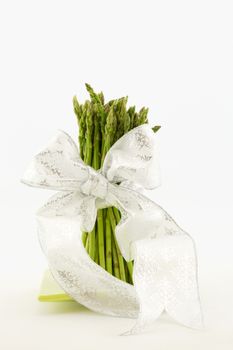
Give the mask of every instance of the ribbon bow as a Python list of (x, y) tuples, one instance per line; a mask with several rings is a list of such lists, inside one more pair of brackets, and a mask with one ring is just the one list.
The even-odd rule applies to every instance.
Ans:
[[(23, 177), (22, 182), (31, 186), (59, 190), (37, 213), (39, 238), (54, 277), (64, 290), (80, 303), (95, 311), (118, 316), (138, 317), (135, 325), (127, 334), (137, 333), (149, 326), (165, 310), (175, 319), (185, 325), (195, 328), (201, 328), (202, 318), (197, 281), (196, 255), (193, 241), (174, 221), (164, 210), (140, 192), (144, 189), (153, 189), (160, 184), (159, 172), (154, 133), (146, 123), (130, 131), (117, 141), (106, 155), (102, 169), (97, 171), (82, 162), (76, 144), (66, 133), (60, 132), (43, 151), (36, 155)], [(127, 261), (134, 260), (133, 286), (119, 280), (111, 275), (91, 260), (85, 250), (81, 240), (81, 231), (92, 231), (96, 220), (97, 209), (115, 205), (121, 212), (121, 220), (116, 229), (116, 238), (122, 254)]]

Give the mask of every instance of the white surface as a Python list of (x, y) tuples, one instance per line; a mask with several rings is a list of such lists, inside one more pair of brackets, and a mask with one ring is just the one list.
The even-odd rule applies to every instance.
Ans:
[[(1, 1), (0, 9), (1, 62), (0, 66), (1, 164), (1, 214), (0, 275), (1, 279), (0, 298), (0, 349), (78, 349), (82, 350), (143, 348), (150, 350), (157, 349), (232, 349), (233, 343), (233, 263), (232, 184), (233, 76), (233, 42), (232, 1), (105, 1)], [(36, 298), (42, 272), (47, 265), (38, 245), (35, 228), (34, 213), (52, 193), (31, 189), (19, 184), (19, 179), (33, 154), (44, 145), (57, 128), (64, 129), (75, 138), (76, 124), (72, 109), (72, 95), (85, 98), (84, 87), (85, 80), (98, 90), (104, 89), (107, 99), (128, 94), (130, 103), (149, 106), (151, 124), (160, 123), (163, 127), (158, 135), (163, 186), (150, 195), (161, 204), (196, 241), (198, 252), (200, 276), (200, 287), (207, 330), (200, 332), (181, 327), (165, 317), (156, 324), (153, 332), (134, 337), (117, 337), (119, 333), (129, 328), (133, 320), (116, 319), (95, 314), (73, 304), (44, 304), (37, 302)]]

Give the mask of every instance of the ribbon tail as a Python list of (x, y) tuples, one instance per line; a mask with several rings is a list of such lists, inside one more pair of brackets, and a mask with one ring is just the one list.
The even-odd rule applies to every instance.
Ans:
[(138, 317), (135, 324), (130, 330), (120, 334), (124, 336), (131, 335), (139, 334), (144, 331), (157, 320), (164, 310), (164, 305), (163, 298), (156, 284), (156, 280), (154, 276), (154, 265), (151, 265), (153, 256), (147, 256), (148, 252), (146, 247), (147, 243), (153, 242), (146, 240), (140, 240), (133, 243), (132, 247), (134, 258), (134, 265), (133, 276), (134, 286), (138, 300), (139, 304), (139, 312)]
[[(191, 328), (202, 328), (202, 316), (197, 279), (197, 262), (195, 248), (193, 241), (189, 235), (184, 232), (162, 208), (142, 195), (132, 190), (124, 189), (124, 194), (120, 188), (116, 195), (122, 214), (122, 219), (116, 229), (116, 235), (120, 249), (126, 260), (130, 260), (134, 259), (134, 269), (133, 278), (135, 290), (138, 298), (140, 309), (138, 320), (133, 328), (125, 334), (131, 334), (140, 333), (151, 325), (159, 316), (164, 311), (180, 323)], [(127, 199), (125, 199), (127, 193)]]
[(134, 268), (134, 284), (139, 301), (140, 307), (139, 316), (135, 324), (132, 329), (122, 335), (129, 335), (141, 333), (152, 325), (156, 321), (163, 311), (166, 311), (173, 319), (186, 326), (196, 329), (201, 329), (203, 326), (203, 322), (197, 283), (196, 256), (192, 239), (186, 234), (182, 234), (171, 236), (164, 236), (153, 240), (147, 239), (135, 242), (133, 247), (135, 259)]
[(195, 329), (203, 329), (204, 327), (203, 315), (199, 293), (197, 261), (195, 245), (193, 240), (187, 233), (180, 236), (174, 236), (170, 243), (178, 257), (177, 262), (172, 271), (173, 273), (170, 280), (171, 294), (172, 298), (168, 299), (166, 305), (166, 310), (169, 315), (178, 322), (188, 327)]

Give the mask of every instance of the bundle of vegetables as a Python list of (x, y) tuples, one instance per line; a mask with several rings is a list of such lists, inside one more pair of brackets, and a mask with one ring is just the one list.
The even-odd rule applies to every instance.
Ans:
[[(95, 93), (91, 86), (86, 83), (86, 88), (91, 98), (81, 105), (75, 96), (73, 99), (73, 104), (79, 127), (79, 140), (80, 154), (83, 161), (97, 170), (101, 168), (106, 154), (113, 144), (121, 137), (130, 130), (142, 124), (148, 123), (147, 114), (148, 116), (148, 109), (144, 107), (137, 113), (135, 106), (127, 108), (127, 97), (112, 100), (106, 103), (105, 102), (103, 93)], [(113, 207), (103, 209), (99, 209), (97, 213), (97, 219), (94, 227), (91, 232), (83, 232), (82, 239), (85, 247), (90, 257), (98, 264), (112, 275), (128, 283), (133, 284), (132, 274), (133, 270), (133, 262), (126, 262), (119, 249), (115, 235), (115, 228), (121, 218), (119, 210)], [(153, 129), (155, 133), (161, 127), (156, 125)]]

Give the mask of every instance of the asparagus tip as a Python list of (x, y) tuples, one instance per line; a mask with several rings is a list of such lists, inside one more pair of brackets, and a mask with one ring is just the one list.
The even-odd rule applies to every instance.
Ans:
[(86, 89), (89, 93), (92, 92), (93, 94), (94, 91), (90, 84), (86, 83), (85, 82)]
[(152, 126), (152, 130), (154, 131), (155, 134), (161, 127), (162, 126), (155, 126), (153, 128)]

